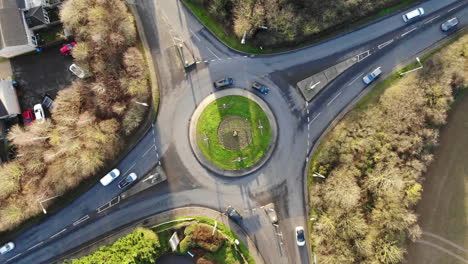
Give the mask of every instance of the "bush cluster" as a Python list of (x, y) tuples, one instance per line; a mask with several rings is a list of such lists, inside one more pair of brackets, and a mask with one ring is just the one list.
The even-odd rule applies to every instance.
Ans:
[[(399, 4), (407, 0), (382, 0), (378, 1), (366, 0), (354, 0), (350, 1), (334, 0), (323, 1), (319, 0), (300, 1), (296, 0), (273, 1), (263, 0), (189, 0), (205, 6), (208, 12), (222, 24), (227, 26), (229, 31), (233, 32), (240, 40), (245, 32), (254, 44), (260, 45), (264, 47), (277, 47), (286, 44), (292, 44), (299, 43), (316, 35), (336, 29), (336, 28), (356, 21), (376, 12), (381, 9)], [(261, 29), (260, 26), (267, 26), (268, 30)]]
[(453, 93), (467, 86), (466, 78), (468, 43), (468, 36), (465, 36), (424, 62), (424, 68), (416, 73), (408, 75), (386, 90), (377, 103), (369, 105), (366, 109), (353, 111), (333, 129), (311, 166), (311, 172), (317, 172), (327, 177), (323, 180), (314, 177), (310, 189), (310, 202), (317, 220), (312, 227), (312, 239), (320, 263), (358, 263), (362, 264), (385, 263), (400, 263), (405, 253), (404, 243), (405, 237), (415, 240), (421, 232), (413, 206), (420, 200), (422, 189), (422, 175), (433, 158), (432, 152), (438, 141), (439, 127), (445, 123), (448, 110), (453, 99)]
[(41, 211), (38, 200), (63, 194), (97, 172), (108, 161), (114, 158), (123, 144), (120, 142), (139, 125), (147, 108), (134, 102), (148, 102), (149, 92), (145, 61), (139, 50), (135, 47), (136, 33), (133, 17), (129, 12), (123, 0), (68, 0), (63, 3), (60, 15), (65, 27), (73, 31), (78, 45), (72, 52), (76, 63), (86, 71), (88, 78), (75, 80), (71, 86), (59, 92), (57, 96), (51, 118), (44, 123), (36, 122), (24, 128), (18, 125), (13, 126), (8, 135), (9, 140), (15, 145), (18, 155), (17, 159), (0, 167), (0, 231), (8, 230)]

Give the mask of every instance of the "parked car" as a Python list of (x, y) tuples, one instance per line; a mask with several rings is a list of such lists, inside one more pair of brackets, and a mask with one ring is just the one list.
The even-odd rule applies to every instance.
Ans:
[(75, 64), (72, 64), (69, 68), (70, 71), (78, 77), (80, 78), (84, 78), (86, 74), (85, 73), (80, 67)]
[(306, 242), (305, 243), (305, 239), (304, 228), (301, 226), (297, 226), (295, 229), (296, 233), (296, 237), (297, 245), (300, 246), (304, 246)]
[(404, 21), (404, 22), (408, 23), (424, 15), (424, 9), (422, 8), (418, 8), (416, 9), (411, 11), (407, 13), (402, 16)]
[(60, 51), (63, 55), (67, 55), (71, 54), (72, 50), (77, 44), (76, 42), (73, 42), (69, 43), (65, 45), (61, 48), (60, 47)]
[(252, 84), (252, 88), (256, 90), (265, 95), (267, 95), (269, 92), (269, 88), (266, 86), (258, 82), (254, 81)]
[(23, 115), (24, 123), (27, 125), (31, 125), (35, 119), (35, 117), (32, 109), (29, 109), (25, 111), (24, 110)]
[(43, 108), (41, 104), (35, 104), (33, 110), (34, 108), (34, 113), (36, 120), (41, 120), (41, 123), (44, 123), (45, 121), (45, 114)]
[(136, 173), (130, 173), (127, 177), (120, 181), (118, 185), (119, 188), (122, 189), (129, 185), (137, 179), (137, 177)]
[(228, 206), (226, 210), (226, 215), (231, 219), (239, 224), (240, 224), (243, 218), (232, 206)]
[(52, 98), (48, 95), (46, 95), (48, 94), (44, 95), (42, 102), (42, 105), (46, 107), (50, 110), (52, 110), (54, 106), (54, 102)]
[(103, 186), (107, 186), (108, 185), (113, 181), (120, 175), (120, 171), (116, 168), (114, 169), (103, 177), (100, 181)]
[(382, 72), (381, 69), (381, 67), (379, 67), (367, 75), (363, 77), (363, 82), (367, 85), (374, 81)]
[(15, 244), (13, 242), (9, 242), (7, 243), (0, 248), (0, 254), (4, 255), (5, 254), (11, 251), (15, 248)]
[(214, 87), (218, 89), (221, 88), (228, 86), (233, 84), (233, 78), (229, 77), (225, 77), (225, 78), (218, 80), (214, 82), (213, 83)]
[(448, 20), (442, 24), (441, 25), (441, 30), (445, 32), (446, 32), (454, 28), (458, 25), (459, 22), (457, 18), (455, 17)]

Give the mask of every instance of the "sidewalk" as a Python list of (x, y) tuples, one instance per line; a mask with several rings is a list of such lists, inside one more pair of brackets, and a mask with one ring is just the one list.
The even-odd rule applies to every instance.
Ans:
[(10, 62), (10, 60), (8, 60), (0, 62), (0, 78), (3, 79), (11, 78), (13, 74), (12, 75), (12, 70)]

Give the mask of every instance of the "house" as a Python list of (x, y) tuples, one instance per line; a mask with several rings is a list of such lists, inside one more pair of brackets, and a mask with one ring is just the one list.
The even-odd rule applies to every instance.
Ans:
[(21, 112), (20, 107), (15, 88), (14, 88), (10, 79), (4, 79), (0, 78), (0, 164), (8, 160), (8, 142), (6, 137), (8, 129), (11, 124), (10, 120), (14, 122), (14, 121)]
[(61, 22), (57, 19), (51, 22), (49, 15), (48, 10), (56, 9), (61, 2), (61, 0), (0, 0), (0, 57), (9, 58), (35, 50), (38, 45), (38, 41), (34, 31), (46, 28), (50, 25), (54, 25)]

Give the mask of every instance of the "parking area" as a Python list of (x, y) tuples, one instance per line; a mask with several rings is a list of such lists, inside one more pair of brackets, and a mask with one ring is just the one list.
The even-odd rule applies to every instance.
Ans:
[(68, 68), (73, 62), (72, 56), (65, 56), (60, 53), (60, 48), (62, 44), (56, 46), (50, 47), (40, 52), (32, 54), (16, 57), (10, 60), (12, 68), (13, 75), (19, 86), (17, 89), (20, 105), (23, 111), (32, 108), (36, 104), (41, 103), (44, 95), (47, 94), (54, 99), (58, 91), (67, 87), (72, 81), (74, 77)]

